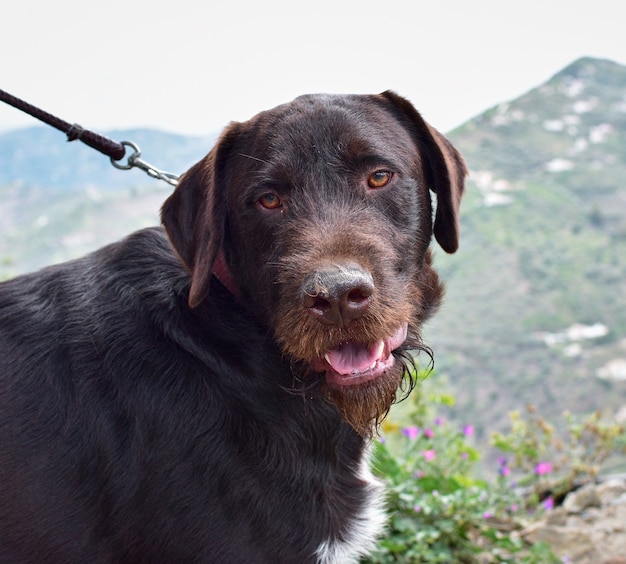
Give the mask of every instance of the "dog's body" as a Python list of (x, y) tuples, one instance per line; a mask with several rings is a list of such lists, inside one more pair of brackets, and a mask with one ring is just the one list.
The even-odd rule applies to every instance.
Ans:
[(354, 562), (372, 549), (384, 523), (381, 489), (367, 468), (368, 437), (393, 400), (403, 374), (402, 351), (420, 348), (419, 325), (437, 307), (442, 293), (428, 251), (432, 228), (429, 188), (438, 193), (435, 235), (446, 251), (455, 252), (458, 241), (458, 208), (465, 170), (460, 156), (406, 101), (389, 92), (379, 96), (310, 96), (261, 114), (249, 122), (231, 125), (208, 156), (185, 175), (163, 209), (164, 229), (143, 230), (84, 258), (0, 284), (0, 562), (182, 562), (257, 563)]

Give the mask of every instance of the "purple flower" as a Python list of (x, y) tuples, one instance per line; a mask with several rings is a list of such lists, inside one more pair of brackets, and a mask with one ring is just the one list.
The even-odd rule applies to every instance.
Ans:
[(472, 425), (465, 425), (463, 428), (463, 433), (466, 437), (470, 437), (474, 435), (475, 429), (476, 428)]
[(422, 508), (420, 507), (422, 506), (416, 505), (412, 508), (415, 510), (413, 511), (417, 513), (421, 512)]
[(402, 429), (402, 434), (411, 440), (415, 440), (418, 437), (420, 430), (418, 427), (414, 426), (410, 426)]
[(487, 511), (483, 513), (483, 517), (484, 519), (488, 519), (492, 517), (492, 513), (488, 511)]
[(535, 474), (539, 475), (543, 475), (551, 473), (553, 471), (553, 467), (551, 463), (549, 462), (541, 462), (536, 465), (534, 470)]
[(511, 470), (508, 466), (504, 465), (502, 465), (499, 469), (498, 471), (501, 476), (506, 476), (510, 475), (511, 471)]
[(431, 461), (435, 459), (436, 455), (435, 451), (431, 449), (432, 450), (426, 450), (422, 452), (422, 453), (424, 457), (427, 461)]
[(428, 428), (426, 429), (425, 429), (423, 433), (426, 438), (432, 439), (435, 435), (434, 431), (432, 429)]
[(544, 500), (542, 505), (545, 510), (552, 510), (554, 507), (554, 499), (551, 497), (549, 497)]
[(442, 426), (445, 422), (445, 419), (442, 417), (438, 417), (434, 419), (434, 424), (438, 426)]

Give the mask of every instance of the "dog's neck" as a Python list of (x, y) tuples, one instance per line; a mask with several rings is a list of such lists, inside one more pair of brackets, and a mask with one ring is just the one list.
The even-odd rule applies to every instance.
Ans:
[(215, 259), (213, 266), (213, 274), (218, 280), (237, 300), (241, 300), (241, 291), (235, 281), (231, 271), (226, 262), (222, 249), (220, 248)]

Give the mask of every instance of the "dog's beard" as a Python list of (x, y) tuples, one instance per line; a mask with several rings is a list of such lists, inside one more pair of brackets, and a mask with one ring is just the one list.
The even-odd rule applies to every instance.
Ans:
[(332, 386), (323, 381), (322, 390), (326, 398), (336, 406), (342, 418), (358, 433), (364, 438), (370, 438), (376, 435), (378, 428), (387, 415), (393, 403), (406, 399), (417, 384), (419, 377), (419, 372), (417, 362), (417, 352), (423, 352), (431, 359), (425, 370), (430, 371), (433, 366), (433, 357), (431, 349), (414, 337), (399, 350), (394, 353), (396, 361), (392, 371), (377, 379), (360, 385), (352, 386)]
[(419, 351), (424, 353), (431, 359), (426, 368), (429, 372), (433, 366), (433, 352), (414, 335), (400, 349), (394, 352), (396, 363), (390, 372), (376, 379), (357, 385), (330, 385), (323, 373), (313, 373), (308, 363), (292, 361), (291, 368), (298, 386), (284, 388), (294, 393), (312, 397), (318, 393), (336, 408), (343, 420), (366, 440), (376, 435), (379, 426), (385, 418), (394, 402), (405, 400), (417, 384), (419, 377), (417, 358)]
[(342, 418), (360, 435), (365, 438), (370, 437), (375, 434), (378, 427), (389, 411), (396, 398), (397, 391), (402, 381), (402, 370), (386, 375), (373, 381), (358, 385), (350, 386), (333, 386), (323, 383), (323, 390), (324, 396), (337, 407)]

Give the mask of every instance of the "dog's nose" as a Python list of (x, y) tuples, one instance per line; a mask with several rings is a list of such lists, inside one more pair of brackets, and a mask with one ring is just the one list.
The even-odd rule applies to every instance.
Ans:
[(301, 289), (301, 302), (321, 323), (344, 326), (361, 317), (367, 309), (371, 301), (375, 288), (371, 274), (357, 265), (346, 265), (318, 270), (306, 277)]

